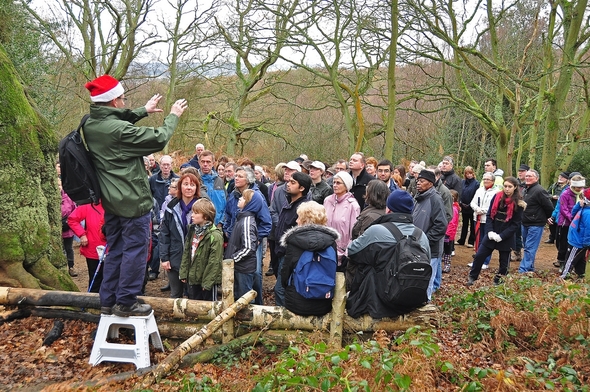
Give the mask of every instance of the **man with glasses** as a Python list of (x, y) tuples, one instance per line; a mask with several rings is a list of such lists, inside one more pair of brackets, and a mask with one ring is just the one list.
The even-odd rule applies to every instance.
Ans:
[(544, 228), (546, 223), (552, 223), (548, 220), (550, 219), (553, 211), (553, 206), (549, 193), (538, 183), (539, 175), (536, 170), (528, 170), (525, 175), (525, 187), (523, 198), (526, 204), (526, 207), (523, 213), (522, 228), (522, 240), (524, 253), (519, 268), (519, 273), (523, 273), (534, 272), (534, 263), (536, 255), (542, 236)]
[(393, 169), (393, 165), (391, 161), (384, 159), (377, 164), (377, 178), (386, 183), (389, 189), (390, 193), (398, 189), (399, 189), (395, 181), (391, 178), (391, 174)]
[(170, 181), (174, 178), (179, 178), (179, 176), (173, 172), (172, 167), (172, 159), (169, 155), (165, 155), (160, 158), (160, 172), (153, 175), (149, 178), (149, 182), (150, 188), (152, 195), (156, 200), (159, 207), (163, 204), (165, 198), (169, 192)]
[(178, 124), (179, 118), (187, 107), (186, 99), (176, 100), (162, 126), (158, 127), (136, 126), (135, 123), (153, 113), (163, 112), (158, 106), (162, 96), (156, 93), (143, 107), (132, 110), (125, 108), (124, 89), (119, 81), (108, 75), (102, 75), (84, 86), (89, 90), (92, 103), (90, 107), (90, 116), (84, 126), (84, 135), (99, 179), (105, 216), (104, 230), (109, 248), (108, 255), (103, 264), (103, 280), (100, 290), (101, 314), (114, 314), (120, 317), (149, 315), (152, 311), (150, 305), (138, 303), (137, 297), (141, 292), (145, 275), (149, 244), (151, 211), (154, 205), (142, 157), (161, 150), (166, 146)]

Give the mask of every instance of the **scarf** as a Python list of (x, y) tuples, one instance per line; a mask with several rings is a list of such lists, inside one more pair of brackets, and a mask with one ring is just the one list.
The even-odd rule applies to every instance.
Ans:
[(515, 204), (511, 198), (504, 198), (505, 195), (503, 191), (497, 193), (492, 206), (491, 214), (491, 218), (494, 219), (499, 207), (501, 202), (503, 201), (503, 204), (506, 208), (506, 223), (512, 218), (514, 210)]
[(186, 205), (182, 199), (180, 199), (179, 203), (181, 210), (181, 221), (183, 230), (183, 234), (186, 236), (187, 232), (187, 228), (189, 223), (188, 221), (188, 217), (191, 212), (192, 207), (194, 203), (195, 203), (197, 199), (193, 199), (187, 204)]
[(203, 226), (195, 225), (195, 231), (192, 239), (191, 248), (191, 258), (193, 258), (195, 254), (199, 244), (205, 232), (206, 231), (211, 227), (212, 223), (213, 222), (206, 222)]

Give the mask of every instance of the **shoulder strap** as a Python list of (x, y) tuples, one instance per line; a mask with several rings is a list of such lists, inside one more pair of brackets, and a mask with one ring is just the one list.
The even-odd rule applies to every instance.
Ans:
[(84, 148), (88, 151), (89, 151), (88, 146), (87, 146), (83, 132), (83, 127), (90, 116), (90, 114), (85, 114), (82, 118), (78, 127), (77, 126), (76, 132), (81, 135), (81, 138), (84, 145)]
[(420, 239), (423, 233), (423, 232), (420, 228), (416, 227), (415, 228), (412, 234), (412, 235), (415, 239), (417, 242)]
[(403, 234), (396, 225), (392, 222), (388, 222), (382, 225), (387, 228), (395, 238), (397, 243), (399, 243), (401, 239), (402, 239), (404, 235)]

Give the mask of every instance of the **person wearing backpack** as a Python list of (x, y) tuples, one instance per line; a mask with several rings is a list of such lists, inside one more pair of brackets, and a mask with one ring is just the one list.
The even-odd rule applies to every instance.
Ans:
[[(428, 237), (413, 224), (412, 212), (414, 207), (413, 197), (407, 192), (402, 190), (395, 190), (389, 195), (386, 205), (386, 214), (376, 219), (359, 238), (355, 239), (348, 247), (349, 261), (346, 270), (346, 282), (349, 291), (346, 306), (347, 312), (353, 319), (368, 313), (373, 318), (394, 317), (408, 312), (420, 306), (427, 301), (427, 291), (432, 273), (430, 265), (430, 249)], [(392, 270), (388, 273), (402, 258), (401, 240), (416, 257), (408, 264), (418, 266), (419, 281), (416, 286), (412, 285), (401, 291), (393, 301), (387, 293), (394, 293), (397, 288), (404, 289), (403, 285), (394, 279), (397, 274)], [(409, 238), (414, 243), (409, 243)]]
[[(286, 232), (281, 239), (281, 244), (286, 250), (280, 275), (285, 292), (285, 307), (293, 313), (304, 316), (321, 316), (330, 312), (332, 308), (332, 300), (335, 281), (337, 260), (336, 241), (339, 236), (337, 231), (327, 226), (326, 208), (314, 201), (302, 202), (297, 209), (297, 225)], [(313, 257), (322, 264), (319, 269), (311, 268), (304, 268), (302, 258), (304, 254)], [(303, 290), (298, 283), (308, 281)], [(319, 291), (319, 295), (313, 294), (315, 288)], [(314, 282), (321, 282), (314, 287)], [(318, 261), (310, 261), (315, 264)], [(321, 289), (326, 285), (326, 289)], [(324, 254), (329, 256), (320, 256)]]
[(157, 107), (162, 97), (157, 93), (142, 107), (132, 110), (125, 108), (125, 90), (119, 81), (108, 75), (103, 75), (85, 84), (91, 98), (90, 115), (83, 127), (85, 139), (99, 182), (105, 216), (104, 229), (109, 247), (109, 254), (104, 263), (103, 280), (100, 290), (101, 314), (114, 314), (119, 317), (146, 316), (152, 312), (151, 306), (139, 303), (137, 297), (141, 292), (144, 278), (150, 238), (150, 224), (153, 201), (145, 171), (143, 156), (162, 150), (166, 146), (179, 122), (179, 118), (188, 106), (186, 100), (182, 99), (175, 101), (161, 127), (138, 126), (134, 124), (152, 113), (164, 112)]

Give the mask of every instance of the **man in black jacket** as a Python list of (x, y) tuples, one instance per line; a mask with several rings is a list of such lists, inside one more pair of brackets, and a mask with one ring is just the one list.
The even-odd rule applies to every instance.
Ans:
[(350, 171), (349, 172), (353, 179), (353, 186), (350, 190), (360, 206), (361, 210), (365, 208), (365, 202), (364, 198), (366, 191), (366, 187), (369, 181), (370, 181), (376, 178), (366, 172), (365, 166), (366, 164), (364, 154), (360, 152), (356, 152), (350, 157), (349, 166)]
[(431, 171), (424, 169), (419, 174), (417, 180), (417, 193), (415, 197), (416, 202), (413, 212), (414, 225), (422, 230), (427, 236), (429, 243), (431, 255), (431, 263), (433, 274), (429, 285), (428, 294), (428, 298), (431, 299), (432, 293), (440, 287), (442, 280), (442, 267), (441, 263), (444, 240), (448, 222), (443, 201), (440, 195), (434, 186), (436, 179), (435, 174)]
[(448, 156), (445, 156), (442, 161), (441, 166), (441, 181), (449, 190), (452, 189), (456, 190), (461, 197), (462, 191), (462, 181), (460, 177), (455, 173), (454, 168), (454, 163), (452, 157)]
[(546, 190), (538, 183), (539, 175), (536, 170), (530, 170), (526, 172), (525, 179), (526, 189), (525, 187), (523, 198), (526, 203), (526, 207), (523, 213), (522, 228), (522, 237), (524, 253), (519, 269), (519, 273), (534, 272), (534, 264), (536, 253), (542, 237), (544, 227), (553, 212), (553, 207), (550, 196)]
[[(287, 195), (287, 204), (283, 206), (279, 214), (275, 232), (275, 238), (281, 238), (286, 231), (297, 225), (297, 209), (299, 205), (307, 200), (307, 196), (312, 183), (311, 177), (306, 173), (295, 172), (285, 184), (285, 188)], [(277, 306), (284, 306), (285, 291), (281, 279), (281, 273), (282, 265), (286, 250), (284, 246), (280, 245), (275, 247), (275, 254), (279, 261), (277, 278), (274, 290), (275, 294), (275, 301)]]

